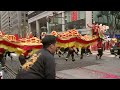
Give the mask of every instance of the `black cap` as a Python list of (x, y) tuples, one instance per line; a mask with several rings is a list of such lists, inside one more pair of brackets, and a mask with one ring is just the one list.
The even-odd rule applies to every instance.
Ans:
[(57, 43), (56, 42), (56, 37), (52, 35), (46, 35), (42, 40), (43, 48), (47, 48), (49, 45)]

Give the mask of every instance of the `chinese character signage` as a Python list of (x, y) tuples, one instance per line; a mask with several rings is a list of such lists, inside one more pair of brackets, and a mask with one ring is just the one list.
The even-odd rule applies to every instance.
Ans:
[(71, 14), (71, 21), (76, 21), (78, 16), (78, 11), (72, 11)]

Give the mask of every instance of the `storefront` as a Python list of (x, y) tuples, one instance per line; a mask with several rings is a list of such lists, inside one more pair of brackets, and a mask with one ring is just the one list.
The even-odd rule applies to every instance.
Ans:
[[(62, 25), (66, 26), (65, 27), (64, 26), (65, 30), (71, 29), (75, 29), (73, 28), (78, 29), (85, 29), (86, 27), (86, 11), (65, 11), (64, 13), (64, 17), (63, 17), (62, 18), (62, 13), (59, 14), (54, 17), (54, 15), (51, 19), (51, 22), (49, 24), (49, 30), (50, 32), (54, 30), (58, 31), (59, 32), (63, 31), (62, 30)], [(63, 25), (62, 20), (64, 18), (64, 23), (65, 22)]]
[[(29, 24), (29, 29), (34, 35), (35, 36), (39, 36), (39, 34), (45, 30), (48, 32), (46, 33), (49, 33), (54, 30), (58, 32), (65, 31), (71, 29), (77, 29), (79, 31), (80, 29), (80, 32), (85, 32), (85, 33), (89, 31), (87, 25), (88, 24), (92, 25), (92, 11), (43, 11), (45, 12), (41, 11), (43, 12), (33, 12), (27, 16), (29, 16), (28, 22)], [(42, 26), (43, 27), (46, 27), (44, 28), (43, 29), (42, 31)], [(54, 13), (56, 12), (57, 14)]]

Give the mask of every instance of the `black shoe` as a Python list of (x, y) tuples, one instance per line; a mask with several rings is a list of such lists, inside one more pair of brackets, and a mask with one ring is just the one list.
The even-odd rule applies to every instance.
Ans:
[(90, 54), (92, 54), (91, 52)]
[(80, 58), (81, 59), (83, 59), (82, 55)]
[(72, 61), (75, 61), (75, 59), (72, 59)]
[(68, 59), (69, 58), (65, 58), (66, 62)]

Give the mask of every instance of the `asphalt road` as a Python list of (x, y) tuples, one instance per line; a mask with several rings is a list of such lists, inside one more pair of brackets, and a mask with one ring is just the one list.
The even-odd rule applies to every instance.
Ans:
[[(80, 56), (75, 55), (75, 59), (74, 63), (71, 59), (71, 56), (68, 61), (65, 60), (66, 54), (64, 56), (60, 57), (57, 56), (59, 55), (55, 55), (56, 69), (57, 72), (65, 70), (74, 69), (79, 67), (79, 68), (95, 65), (99, 65), (104, 64), (109, 62), (111, 64), (115, 63), (112, 61), (113, 62), (109, 61), (114, 59), (118, 61), (116, 63), (117, 65), (119, 61), (120, 62), (118, 58), (116, 58), (112, 55), (108, 52), (110, 51), (106, 51), (103, 56), (102, 59), (103, 60), (96, 60), (95, 55), (98, 53), (94, 52), (93, 53), (93, 54), (89, 56), (84, 55), (84, 58), (82, 59), (80, 59)], [(7, 69), (7, 72), (4, 72), (4, 77), (2, 78), (7, 79), (14, 79), (16, 75), (17, 74), (20, 67), (20, 63), (17, 56), (14, 54), (13, 55), (13, 60), (12, 60), (8, 57), (7, 56), (6, 65), (11, 69)]]

